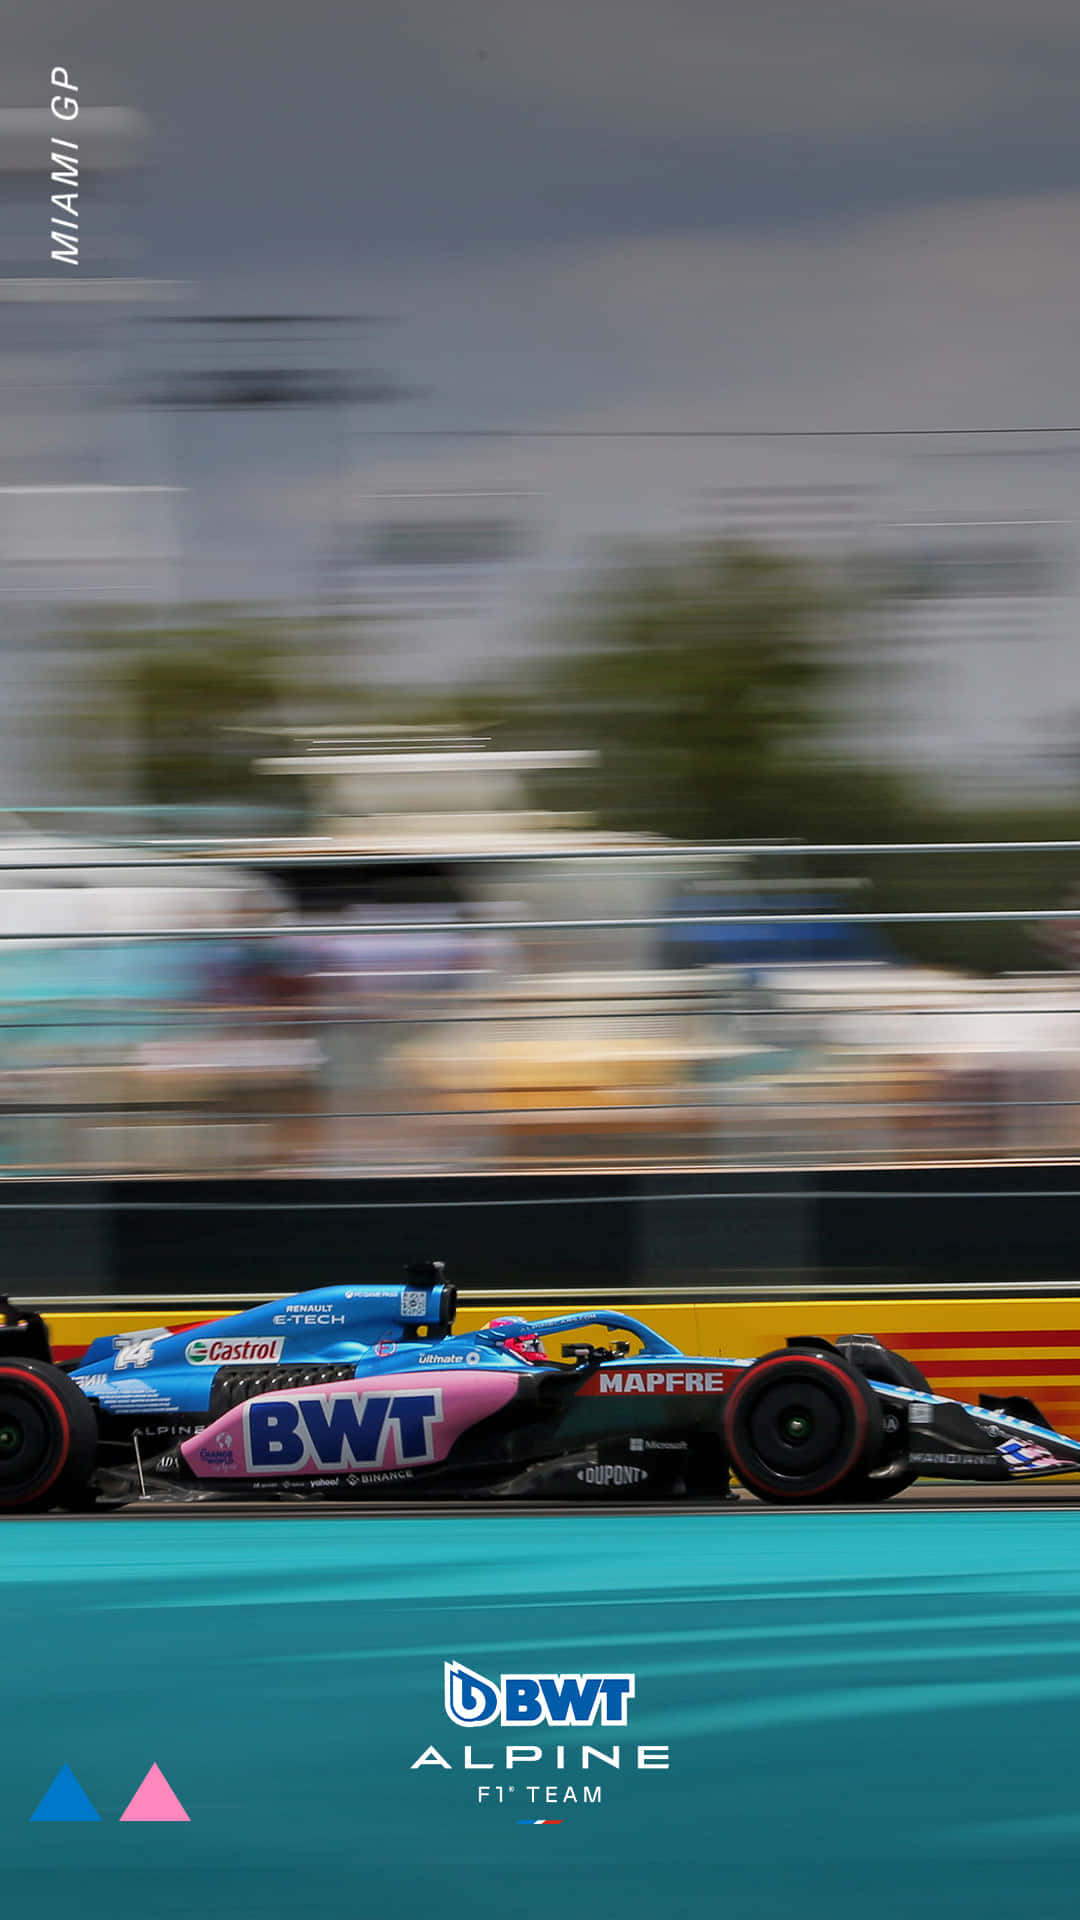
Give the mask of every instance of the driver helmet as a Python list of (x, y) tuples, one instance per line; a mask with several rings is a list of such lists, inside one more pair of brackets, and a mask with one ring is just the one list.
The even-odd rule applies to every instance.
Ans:
[(495, 1319), (490, 1324), (490, 1330), (499, 1335), (503, 1349), (529, 1364), (548, 1364), (548, 1358), (538, 1335), (530, 1330), (527, 1323), (517, 1319)]

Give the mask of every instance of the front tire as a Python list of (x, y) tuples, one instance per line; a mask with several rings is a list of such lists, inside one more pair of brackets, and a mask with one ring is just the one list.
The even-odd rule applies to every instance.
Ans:
[(26, 1513), (62, 1506), (69, 1500), (77, 1504), (87, 1489), (97, 1457), (97, 1426), (95, 1416), (83, 1393), (60, 1370), (50, 1364), (29, 1359), (0, 1360), (0, 1512)]
[(747, 1369), (726, 1398), (723, 1419), (725, 1443), (732, 1468), (744, 1485), (762, 1500), (786, 1503), (847, 1499), (849, 1487), (861, 1482), (880, 1458), (883, 1438), (881, 1410), (876, 1396), (864, 1376), (833, 1354), (786, 1349), (763, 1356)]
[(837, 1341), (836, 1346), (850, 1366), (855, 1367), (869, 1378), (886, 1384), (924, 1392), (933, 1391), (927, 1378), (914, 1362), (898, 1352), (881, 1347), (878, 1343), (854, 1338)]
[[(894, 1350), (886, 1349), (874, 1340), (850, 1337), (836, 1341), (837, 1347), (848, 1363), (872, 1381), (922, 1392), (934, 1391), (927, 1378), (914, 1362)], [(841, 1497), (846, 1502), (881, 1503), (905, 1491), (918, 1480), (919, 1474), (913, 1469), (883, 1480), (873, 1480), (866, 1474), (859, 1476), (845, 1488)]]

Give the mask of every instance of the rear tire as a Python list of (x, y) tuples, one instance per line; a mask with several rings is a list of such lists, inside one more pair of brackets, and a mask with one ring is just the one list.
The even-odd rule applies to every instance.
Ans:
[(861, 1482), (880, 1459), (883, 1437), (880, 1403), (865, 1377), (833, 1353), (785, 1349), (763, 1356), (747, 1369), (725, 1399), (723, 1418), (724, 1438), (732, 1468), (747, 1489), (765, 1501), (788, 1503), (847, 1499), (848, 1487)]
[(61, 1507), (69, 1500), (78, 1505), (85, 1495), (97, 1459), (97, 1425), (93, 1410), (81, 1391), (54, 1365), (30, 1359), (0, 1360), (0, 1510), (22, 1513)]

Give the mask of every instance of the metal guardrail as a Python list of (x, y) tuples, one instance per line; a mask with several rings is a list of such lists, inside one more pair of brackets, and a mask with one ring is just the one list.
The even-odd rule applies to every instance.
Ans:
[[(589, 1103), (566, 1101), (529, 1105), (458, 1106), (355, 1109), (319, 1109), (319, 1125), (343, 1121), (446, 1121), (463, 1119), (526, 1120), (533, 1125), (569, 1118), (579, 1121), (616, 1119), (620, 1116), (737, 1114), (750, 1121), (781, 1111), (789, 1119), (822, 1116), (823, 1100), (785, 1093), (781, 1099), (755, 1101), (752, 1107), (743, 1102), (711, 1098)], [(299, 1118), (294, 1109), (263, 1112), (241, 1109), (230, 1111), (217, 1105), (206, 1115), (182, 1111), (173, 1102), (148, 1100), (140, 1104), (70, 1103), (7, 1106), (0, 1101), (0, 1128), (6, 1120), (46, 1118), (50, 1120), (89, 1119), (99, 1122), (162, 1122), (175, 1127), (215, 1125), (279, 1125)], [(907, 1100), (874, 1098), (859, 1090), (850, 1102), (827, 1109), (831, 1118), (841, 1119), (878, 1113), (904, 1120), (965, 1113), (980, 1114), (1080, 1108), (1080, 1098), (1044, 1099)]]
[[(868, 856), (1080, 851), (1080, 839), (936, 842), (859, 842), (739, 841), (674, 845), (657, 839), (656, 844), (577, 846), (518, 847), (486, 850), (465, 847), (433, 857), (430, 848), (398, 848), (391, 851), (337, 848), (329, 841), (320, 846), (317, 836), (309, 839), (300, 851), (290, 850), (290, 836), (182, 836), (139, 835), (123, 844), (133, 853), (148, 851), (147, 868), (162, 866), (162, 854), (181, 856), (193, 850), (218, 851), (236, 866), (256, 856), (259, 864), (343, 866), (431, 865), (433, 858), (469, 866), (527, 864), (539, 862), (644, 860), (662, 858), (665, 863), (717, 858), (856, 858)], [(0, 809), (22, 818), (42, 814), (94, 815), (115, 810), (107, 808), (53, 808), (30, 806), (24, 809)], [(93, 859), (94, 868), (139, 868), (138, 859)], [(35, 871), (69, 869), (71, 860), (34, 860)], [(13, 862), (0, 857), (0, 871), (25, 867), (26, 861)], [(80, 852), (92, 851), (80, 842)], [(100, 843), (115, 848), (116, 841)]]
[(58, 946), (82, 946), (87, 944), (222, 941), (323, 937), (354, 939), (368, 935), (405, 935), (416, 938), (433, 934), (477, 935), (496, 932), (645, 930), (676, 926), (740, 925), (745, 926), (878, 925), (1055, 922), (1080, 920), (1080, 908), (1056, 908), (799, 913), (795, 912), (699, 913), (553, 919), (495, 919), (340, 923), (288, 923), (256, 927), (242, 926), (91, 932), (69, 934), (0, 932), (0, 942)]

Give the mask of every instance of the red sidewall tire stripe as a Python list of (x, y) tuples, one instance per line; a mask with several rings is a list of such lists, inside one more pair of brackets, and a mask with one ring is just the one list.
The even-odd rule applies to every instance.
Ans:
[[(868, 1423), (865, 1405), (850, 1376), (830, 1361), (815, 1355), (810, 1364), (812, 1373), (827, 1372), (839, 1380), (856, 1417), (856, 1432), (853, 1453), (841, 1470), (828, 1481), (811, 1489), (785, 1491), (785, 1497), (792, 1499), (815, 1499), (833, 1489), (855, 1469), (866, 1440)], [(772, 1494), (782, 1491), (778, 1487), (760, 1479), (742, 1463), (734, 1442), (733, 1429), (741, 1398), (751, 1382), (757, 1383), (776, 1367), (793, 1368), (793, 1358), (785, 1355), (761, 1363), (747, 1370), (728, 1398), (725, 1422), (725, 1438), (731, 1463), (739, 1477), (760, 1490)], [(804, 1368), (809, 1362), (800, 1363)]]
[(61, 1453), (57, 1466), (49, 1479), (29, 1492), (12, 1500), (9, 1505), (17, 1506), (38, 1498), (52, 1487), (60, 1476), (68, 1462), (71, 1444), (71, 1431), (67, 1411), (59, 1397), (48, 1383), (41, 1379), (39, 1375), (0, 1365), (0, 1381), (6, 1379), (15, 1381), (25, 1390), (28, 1381), (33, 1383), (33, 1390), (51, 1404), (60, 1423), (62, 1439)]

